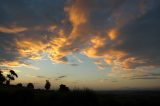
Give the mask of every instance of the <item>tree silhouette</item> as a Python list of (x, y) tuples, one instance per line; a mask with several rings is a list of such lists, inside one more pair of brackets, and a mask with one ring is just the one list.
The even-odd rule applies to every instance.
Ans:
[(28, 83), (27, 86), (27, 88), (32, 89), (34, 89), (34, 87), (33, 83)]
[(10, 85), (10, 81), (12, 80), (16, 80), (15, 79), (16, 76), (18, 79), (18, 75), (14, 72), (16, 71), (10, 70), (10, 73), (8, 74), (7, 75), (6, 85)]
[(11, 75), (16, 76), (18, 79), (18, 75), (14, 72), (16, 71), (10, 70)]
[(6, 79), (4, 75), (1, 73), (3, 73), (0, 69), (0, 85), (4, 84), (2, 83), (5, 82)]
[(51, 85), (49, 81), (50, 80), (46, 80), (45, 89), (48, 90), (49, 90)]

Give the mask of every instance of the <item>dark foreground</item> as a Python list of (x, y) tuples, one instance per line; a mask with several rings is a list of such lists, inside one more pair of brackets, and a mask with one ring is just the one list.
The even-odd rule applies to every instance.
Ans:
[(21, 88), (15, 87), (2, 87), (1, 85), (0, 90), (0, 102), (1, 104), (5, 103), (5, 105), (9, 104), (16, 105), (30, 105), (57, 106), (61, 105), (66, 106), (112, 106), (156, 106), (160, 106), (160, 91), (113, 91), (99, 92), (101, 91), (94, 92), (90, 90), (75, 90), (67, 92), (54, 91), (38, 90), (29, 89), (20, 87)]

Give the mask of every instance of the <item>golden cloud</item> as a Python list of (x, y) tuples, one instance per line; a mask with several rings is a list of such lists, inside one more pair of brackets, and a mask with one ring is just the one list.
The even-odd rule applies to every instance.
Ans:
[(48, 53), (51, 59), (52, 60), (57, 63), (65, 63), (69, 62), (65, 59), (65, 55), (66, 56), (70, 53), (72, 53), (70, 51), (64, 52), (60, 49), (65, 46), (66, 44), (67, 46), (68, 41), (67, 43), (67, 38), (65, 37), (58, 37), (56, 38), (55, 38), (49, 42), (47, 49), (47, 53)]
[(3, 66), (10, 67), (14, 67), (22, 65), (24, 65), (22, 62), (18, 61), (5, 61), (2, 63), (0, 63), (2, 67)]
[(115, 40), (116, 39), (118, 35), (116, 29), (111, 29), (113, 30), (107, 31), (107, 32), (110, 39), (111, 40)]
[(96, 36), (96, 37), (91, 39), (91, 41), (90, 39), (91, 47), (87, 48), (84, 50), (84, 54), (88, 56), (89, 57), (96, 57), (94, 58), (98, 57), (96, 58), (101, 57), (103, 56), (98, 55), (98, 53), (97, 49), (104, 46), (105, 42), (106, 42), (106, 38), (101, 38), (103, 37)]

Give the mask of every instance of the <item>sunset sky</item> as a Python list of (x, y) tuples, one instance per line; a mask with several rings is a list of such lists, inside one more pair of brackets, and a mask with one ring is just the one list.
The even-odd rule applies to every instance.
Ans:
[(20, 76), (15, 81), (11, 82), (12, 84), (23, 83), (24, 85), (31, 82), (38, 88), (44, 88), (45, 80), (49, 79), (52, 84), (52, 88), (56, 89), (61, 83), (65, 84), (71, 88), (88, 88), (96, 90), (110, 90), (133, 89), (160, 89), (160, 10), (160, 0), (0, 0), (0, 67), (4, 74), (6, 75), (9, 69), (13, 69)]

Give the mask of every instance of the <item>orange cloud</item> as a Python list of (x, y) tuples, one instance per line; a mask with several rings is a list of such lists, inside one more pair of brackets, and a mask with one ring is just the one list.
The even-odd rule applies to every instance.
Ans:
[(7, 33), (17, 33), (22, 32), (27, 30), (27, 28), (23, 27), (15, 27), (17, 26), (9, 27), (4, 27), (0, 26), (0, 32)]
[(16, 42), (19, 54), (23, 57), (30, 58), (28, 59), (36, 60), (41, 59), (41, 53), (43, 53), (45, 51), (46, 45), (41, 42), (39, 42), (31, 40), (27, 41), (29, 40), (21, 40), (23, 41), (18, 41)]

